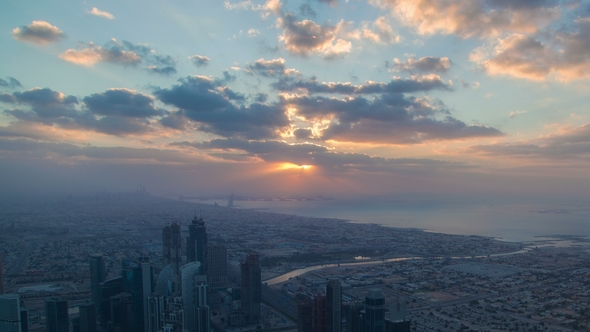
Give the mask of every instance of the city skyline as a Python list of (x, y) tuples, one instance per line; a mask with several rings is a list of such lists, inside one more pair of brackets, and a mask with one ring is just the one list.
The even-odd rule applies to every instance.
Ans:
[(143, 184), (153, 193), (200, 194), (212, 193), (349, 195), (425, 193), (530, 197), (536, 195), (565, 200), (588, 194), (588, 147), (590, 143), (589, 81), (590, 73), (590, 6), (583, 1), (410, 0), (317, 0), (301, 1), (147, 2), (139, 8), (113, 1), (74, 1), (31, 3), (10, 0), (0, 3), (0, 11), (9, 14), (0, 24), (0, 41), (7, 51), (0, 55), (0, 177), (5, 184), (3, 194), (88, 192), (95, 190), (124, 190)]

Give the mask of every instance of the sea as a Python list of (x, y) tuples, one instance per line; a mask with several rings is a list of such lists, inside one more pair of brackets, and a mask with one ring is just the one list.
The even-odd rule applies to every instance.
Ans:
[[(356, 223), (373, 223), (388, 227), (420, 229), (426, 231), (439, 233), (493, 237), (500, 240), (518, 242), (536, 241), (540, 238), (560, 236), (581, 236), (590, 237), (590, 207), (582, 204), (562, 204), (529, 202), (523, 203), (503, 202), (492, 204), (485, 202), (466, 202), (460, 203), (441, 200), (401, 200), (393, 198), (372, 197), (366, 198), (326, 199), (322, 200), (234, 200), (234, 209), (249, 209), (302, 216), (324, 218), (336, 218)], [(216, 204), (227, 207), (227, 199), (210, 199), (203, 201), (194, 201), (205, 204)]]

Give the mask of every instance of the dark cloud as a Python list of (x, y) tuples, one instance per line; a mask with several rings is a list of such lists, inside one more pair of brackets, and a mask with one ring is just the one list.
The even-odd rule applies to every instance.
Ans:
[(14, 28), (11, 33), (16, 40), (33, 43), (36, 44), (43, 45), (60, 41), (67, 36), (58, 28), (45, 21), (33, 21), (30, 25)]
[(387, 83), (379, 82), (367, 82), (361, 85), (354, 85), (348, 82), (344, 83), (333, 83), (319, 82), (314, 78), (306, 80), (299, 79), (295, 77), (283, 77), (271, 85), (279, 91), (293, 91), (299, 89), (304, 89), (311, 93), (335, 93), (351, 95), (368, 94), (386, 94), (409, 93), (434, 90), (440, 90), (453, 91), (452, 85), (446, 83), (436, 74), (422, 76), (413, 76), (410, 78), (396, 78)]
[(313, 137), (312, 130), (310, 129), (304, 129), (300, 128), (295, 130), (294, 129), (293, 135), (298, 139), (309, 139)]
[(175, 67), (170, 66), (164, 67), (150, 66), (146, 68), (150, 73), (161, 74), (159, 75), (169, 76), (173, 75), (177, 73), (177, 71)]
[(245, 69), (249, 72), (266, 77), (276, 78), (287, 75), (287, 69), (285, 65), (285, 59), (281, 58), (271, 60), (259, 59), (254, 62), (254, 64), (248, 64)]
[(463, 122), (450, 116), (440, 101), (398, 95), (385, 95), (371, 100), (361, 97), (343, 99), (319, 97), (307, 97), (283, 98), (282, 102), (286, 105), (297, 108), (297, 115), (301, 116), (308, 120), (332, 119), (328, 127), (321, 133), (321, 139), (348, 142), (364, 142), (386, 144), (413, 144), (436, 140), (448, 140), (465, 139), (477, 137), (495, 137), (504, 135), (495, 128), (477, 125), (467, 125)]
[(207, 57), (202, 55), (193, 55), (188, 57), (195, 66), (200, 67), (204, 67), (208, 65), (210, 61), (210, 58)]
[(142, 98), (125, 98), (120, 95), (107, 93), (91, 95), (88, 99), (93, 110), (81, 108), (77, 98), (73, 96), (67, 96), (62, 93), (46, 88), (42, 89), (37, 88), (22, 93), (18, 92), (11, 94), (0, 94), (0, 99), (5, 102), (25, 106), (27, 109), (13, 109), (5, 110), (4, 113), (24, 122), (32, 122), (69, 129), (79, 129), (90, 130), (107, 134), (121, 136), (148, 132), (154, 130), (147, 118), (120, 116), (125, 112), (137, 112), (148, 109), (149, 105), (142, 105)]
[(84, 98), (83, 100), (88, 109), (95, 114), (99, 115), (141, 118), (146, 118), (156, 116), (165, 115), (165, 110), (154, 108), (154, 101), (153, 97), (127, 89), (110, 89), (102, 93), (93, 94)]
[(281, 106), (256, 103), (245, 106), (238, 106), (233, 103), (245, 101), (245, 97), (235, 92), (221, 83), (229, 78), (227, 77), (218, 81), (204, 77), (190, 76), (179, 80), (179, 84), (173, 86), (169, 89), (156, 89), (153, 94), (164, 103), (178, 107), (181, 115), (197, 123), (200, 130), (226, 137), (242, 137), (250, 139), (272, 138), (277, 136), (279, 130), (283, 130), (289, 125), (289, 121)]
[(114, 38), (103, 46), (99, 46), (92, 43), (89, 43), (77, 49), (69, 49), (60, 55), (61, 59), (78, 65), (91, 66), (97, 63), (106, 62), (127, 66), (137, 66), (145, 63), (147, 72), (168, 76), (176, 73), (176, 60), (168, 55), (157, 55), (153, 49), (146, 45), (142, 45), (134, 44), (128, 41), (117, 42)]
[(399, 71), (411, 72), (434, 73), (443, 74), (448, 72), (452, 64), (451, 60), (446, 57), (439, 57), (429, 56), (418, 59), (414, 56), (412, 56), (403, 62), (396, 58), (392, 66), (393, 69)]
[(12, 77), (8, 77), (7, 80), (1, 79), (0, 80), (0, 87), (5, 88), (15, 89), (21, 87), (22, 87), (21, 83), (16, 79)]

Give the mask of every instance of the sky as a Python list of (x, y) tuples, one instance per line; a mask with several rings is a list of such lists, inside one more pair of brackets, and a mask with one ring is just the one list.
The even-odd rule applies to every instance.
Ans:
[(96, 1), (38, 1), (6, 0), (0, 2), (0, 188), (1, 194), (132, 190), (142, 184), (152, 193), (211, 195), (233, 192), (244, 195), (333, 195), (428, 194), (511, 197), (582, 198), (590, 195), (590, 2), (571, 0), (262, 0), (200, 1), (196, 0)]

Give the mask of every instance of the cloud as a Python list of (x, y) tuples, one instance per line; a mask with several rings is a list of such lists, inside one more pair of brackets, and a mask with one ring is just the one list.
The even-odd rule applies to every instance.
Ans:
[(154, 97), (127, 89), (119, 89), (113, 88), (101, 93), (97, 93), (84, 97), (83, 100), (88, 109), (95, 114), (109, 116), (115, 115), (125, 117), (144, 118), (165, 115), (165, 110), (154, 108)]
[(361, 34), (363, 38), (371, 41), (375, 43), (384, 44), (392, 44), (401, 42), (402, 39), (400, 35), (395, 34), (392, 28), (387, 21), (385, 16), (380, 17), (371, 24), (371, 26), (366, 25), (362, 30), (362, 34), (358, 33), (360, 38)]
[(520, 111), (511, 112), (509, 115), (510, 118), (514, 118), (516, 115), (528, 113), (527, 112), (526, 110), (518, 110)]
[(504, 33), (535, 33), (541, 28), (546, 26), (559, 17), (560, 9), (557, 1), (530, 1), (522, 0), (518, 1), (496, 0), (372, 0), (368, 3), (384, 8), (390, 9), (393, 16), (397, 17), (403, 24), (414, 27), (420, 35), (443, 34), (454, 34), (463, 38), (499, 36)]
[(521, 141), (514, 143), (504, 143), (484, 145), (474, 145), (460, 151), (470, 155), (478, 155), (484, 157), (499, 158), (510, 158), (530, 160), (534, 162), (542, 160), (560, 163), (568, 163), (572, 160), (576, 160), (586, 162), (590, 162), (590, 124), (586, 124), (576, 127), (572, 127), (560, 128), (558, 132), (545, 136), (534, 139)]
[(451, 60), (446, 57), (442, 57), (428, 56), (417, 59), (415, 55), (410, 55), (408, 59), (404, 62), (400, 61), (398, 58), (394, 58), (393, 61), (392, 69), (397, 71), (412, 72), (434, 73), (443, 74), (448, 72), (452, 64)]
[(286, 68), (285, 61), (283, 58), (279, 58), (270, 60), (261, 59), (255, 60), (254, 64), (248, 64), (245, 68), (247, 72), (254, 73), (266, 77), (270, 77), (275, 78), (292, 74), (299, 73), (295, 70), (289, 69)]
[(111, 135), (124, 136), (134, 134), (142, 134), (155, 131), (154, 127), (148, 119), (164, 112), (153, 109), (150, 97), (125, 89), (113, 89), (101, 94), (95, 94), (83, 99), (85, 104), (81, 104), (76, 96), (67, 96), (62, 93), (46, 88), (36, 88), (24, 92), (6, 93), (0, 94), (0, 100), (12, 104), (25, 106), (25, 109), (20, 108), (4, 110), (4, 113), (22, 122), (40, 123), (49, 126), (55, 126), (66, 129), (83, 129)]
[(423, 76), (415, 75), (409, 78), (396, 78), (387, 83), (381, 82), (368, 81), (360, 85), (354, 85), (349, 82), (340, 83), (330, 82), (320, 82), (313, 78), (306, 80), (287, 76), (281, 78), (276, 82), (271, 85), (276, 89), (284, 92), (291, 91), (295, 91), (301, 89), (305, 90), (309, 93), (336, 93), (350, 95), (375, 94), (392, 94), (411, 93), (423, 91), (440, 90), (453, 91), (453, 86), (449, 83), (444, 82), (438, 75), (432, 74)]
[(40, 45), (44, 45), (60, 41), (67, 36), (58, 28), (45, 21), (33, 21), (30, 25), (14, 28), (11, 33), (15, 39), (21, 41), (28, 42)]
[(226, 137), (238, 137), (250, 139), (258, 139), (278, 137), (280, 131), (285, 130), (290, 123), (284, 111), (280, 106), (255, 103), (245, 106), (239, 106), (234, 103), (244, 103), (246, 98), (223, 84), (228, 80), (215, 80), (201, 76), (190, 76), (179, 80), (179, 83), (168, 89), (157, 88), (153, 94), (163, 103), (174, 106), (180, 109), (176, 115), (198, 123), (198, 130)]
[(103, 46), (99, 46), (92, 43), (86, 44), (83, 48), (73, 49), (69, 49), (60, 55), (60, 58), (68, 62), (84, 66), (92, 66), (98, 63), (106, 62), (126, 66), (137, 66), (143, 63), (147, 65), (145, 68), (148, 72), (168, 76), (176, 73), (176, 60), (172, 57), (168, 55), (159, 55), (147, 45), (139, 45), (126, 41), (119, 42), (113, 39)]
[(473, 51), (470, 56), (470, 60), (480, 65), (489, 75), (504, 75), (533, 80), (542, 81), (550, 79), (555, 79), (561, 81), (569, 81), (577, 79), (590, 79), (590, 17), (576, 20), (573, 29), (569, 31), (550, 31), (538, 36), (528, 36), (520, 34), (513, 34), (504, 38), (498, 38), (490, 45), (485, 45)]
[(0, 87), (3, 88), (7, 88), (14, 89), (22, 87), (22, 84), (16, 79), (12, 77), (7, 77), (7, 80), (1, 79), (0, 80)]
[(293, 13), (288, 12), (281, 15), (277, 21), (277, 25), (284, 30), (279, 38), (284, 44), (285, 49), (290, 52), (299, 55), (306, 56), (312, 53), (321, 53), (327, 56), (333, 57), (339, 54), (350, 52), (350, 46), (346, 41), (337, 39), (335, 32), (337, 27), (333, 25), (319, 25), (311, 20), (304, 20), (298, 21)]
[(115, 18), (114, 15), (108, 12), (100, 10), (96, 7), (93, 7), (88, 13), (95, 16), (102, 17), (107, 19), (112, 20)]
[(260, 31), (256, 29), (251, 28), (251, 29), (247, 30), (249, 31), (247, 32), (249, 37), (254, 37), (260, 35)]
[(303, 96), (287, 98), (283, 97), (282, 101), (285, 106), (296, 109), (297, 115), (311, 122), (327, 121), (325, 128), (319, 131), (318, 137), (324, 140), (333, 140), (343, 142), (359, 142), (383, 144), (414, 144), (440, 140), (461, 140), (479, 137), (496, 137), (503, 136), (502, 132), (494, 128), (481, 125), (468, 125), (461, 121), (452, 117), (449, 112), (440, 101), (425, 98), (405, 97), (401, 94), (381, 95), (371, 100), (363, 97), (347, 98), (327, 98), (318, 96), (312, 97)]
[(211, 59), (207, 57), (202, 55), (193, 55), (188, 57), (195, 66), (199, 67), (203, 67), (208, 65), (210, 60)]
[(230, 160), (248, 160), (257, 159), (272, 163), (289, 163), (297, 165), (312, 165), (326, 171), (371, 170), (393, 170), (408, 167), (431, 167), (460, 166), (460, 164), (428, 159), (406, 158), (388, 158), (376, 157), (358, 153), (346, 153), (338, 152), (321, 145), (307, 143), (293, 144), (282, 141), (267, 140), (263, 141), (253, 141), (234, 139), (215, 139), (210, 141), (200, 142), (191, 142), (187, 141), (172, 143), (171, 146), (186, 147), (202, 150), (217, 150), (226, 152), (214, 155)]

